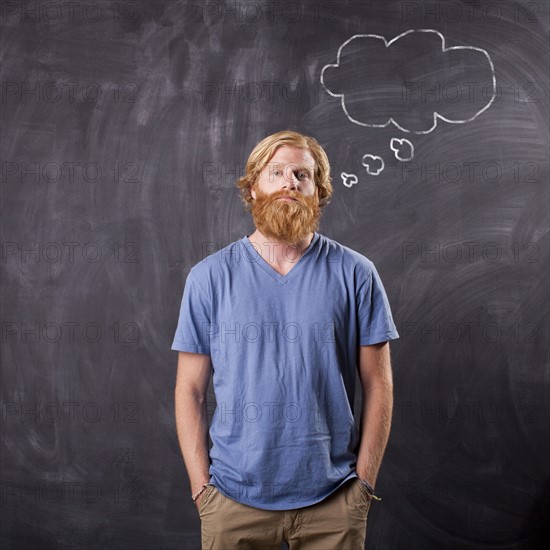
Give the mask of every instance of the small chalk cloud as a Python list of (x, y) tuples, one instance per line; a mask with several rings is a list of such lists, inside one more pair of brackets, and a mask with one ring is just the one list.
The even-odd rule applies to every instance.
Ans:
[(341, 176), (343, 185), (349, 188), (358, 183), (358, 179), (357, 175), (353, 174), (349, 174), (344, 172), (342, 172), (340, 176)]
[(370, 154), (365, 154), (362, 158), (362, 163), (365, 167), (368, 174), (375, 176), (379, 175), (384, 169), (385, 165), (384, 160), (379, 156), (374, 155)]
[(392, 138), (390, 143), (390, 147), (394, 154), (396, 159), (400, 161), (406, 162), (411, 160), (414, 156), (414, 145), (408, 140), (404, 138)]
[(342, 109), (351, 122), (366, 127), (383, 128), (392, 124), (405, 133), (425, 134), (435, 130), (439, 119), (452, 124), (460, 124), (472, 121), (492, 104), (496, 95), (496, 82), (494, 65), (487, 51), (477, 47), (463, 45), (446, 48), (444, 35), (433, 29), (411, 29), (388, 41), (383, 36), (372, 34), (357, 34), (345, 41), (338, 49), (336, 63), (325, 65), (320, 73), (321, 84), (330, 95), (341, 98)]

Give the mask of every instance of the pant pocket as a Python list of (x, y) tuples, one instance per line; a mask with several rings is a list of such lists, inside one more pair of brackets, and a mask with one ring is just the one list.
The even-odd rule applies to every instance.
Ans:
[(199, 517), (203, 512), (208, 503), (216, 490), (216, 486), (212, 484), (208, 484), (207, 488), (203, 492), (201, 497), (201, 501), (199, 507)]
[(365, 486), (359, 479), (360, 478), (354, 478), (356, 479), (356, 483), (359, 485), (361, 498), (364, 505), (367, 508), (367, 512), (370, 507), (370, 505), (372, 500), (372, 496), (370, 494), (368, 490)]

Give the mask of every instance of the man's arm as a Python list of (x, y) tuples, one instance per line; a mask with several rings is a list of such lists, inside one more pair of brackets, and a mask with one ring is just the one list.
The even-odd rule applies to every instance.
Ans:
[(358, 369), (362, 387), (361, 435), (356, 467), (356, 471), (359, 478), (367, 482), (374, 488), (376, 480), (388, 439), (391, 425), (393, 402), (393, 384), (390, 359), (390, 351), (389, 342), (383, 342), (374, 345), (360, 346), (358, 350)]
[[(210, 356), (202, 354), (179, 352), (177, 378), (175, 392), (175, 414), (178, 439), (190, 481), (192, 495), (201, 488), (203, 483), (208, 482), (210, 478), (209, 472), (208, 437), (208, 423), (206, 403), (206, 395), (212, 368)], [(198, 509), (202, 495), (200, 495), (195, 502)]]

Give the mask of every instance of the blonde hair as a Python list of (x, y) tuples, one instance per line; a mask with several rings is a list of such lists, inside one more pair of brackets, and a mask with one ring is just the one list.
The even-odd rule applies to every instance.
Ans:
[(320, 208), (329, 204), (333, 190), (331, 182), (330, 167), (326, 153), (319, 143), (313, 137), (307, 136), (291, 130), (283, 130), (266, 137), (257, 144), (251, 152), (246, 164), (245, 175), (237, 180), (236, 184), (240, 191), (240, 196), (246, 210), (250, 212), (253, 199), (251, 189), (255, 184), (261, 172), (275, 153), (280, 146), (292, 146), (309, 150), (315, 160), (314, 181), (317, 188)]

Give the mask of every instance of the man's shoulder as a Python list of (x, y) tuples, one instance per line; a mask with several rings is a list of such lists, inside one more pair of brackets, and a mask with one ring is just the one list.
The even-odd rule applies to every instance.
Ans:
[(243, 255), (246, 252), (243, 240), (245, 238), (240, 238), (206, 256), (191, 268), (190, 274), (200, 279), (216, 274), (228, 266), (238, 266)]
[(325, 253), (329, 261), (340, 262), (351, 268), (357, 267), (366, 271), (370, 271), (374, 264), (367, 256), (341, 243), (320, 233), (321, 245), (326, 251)]

